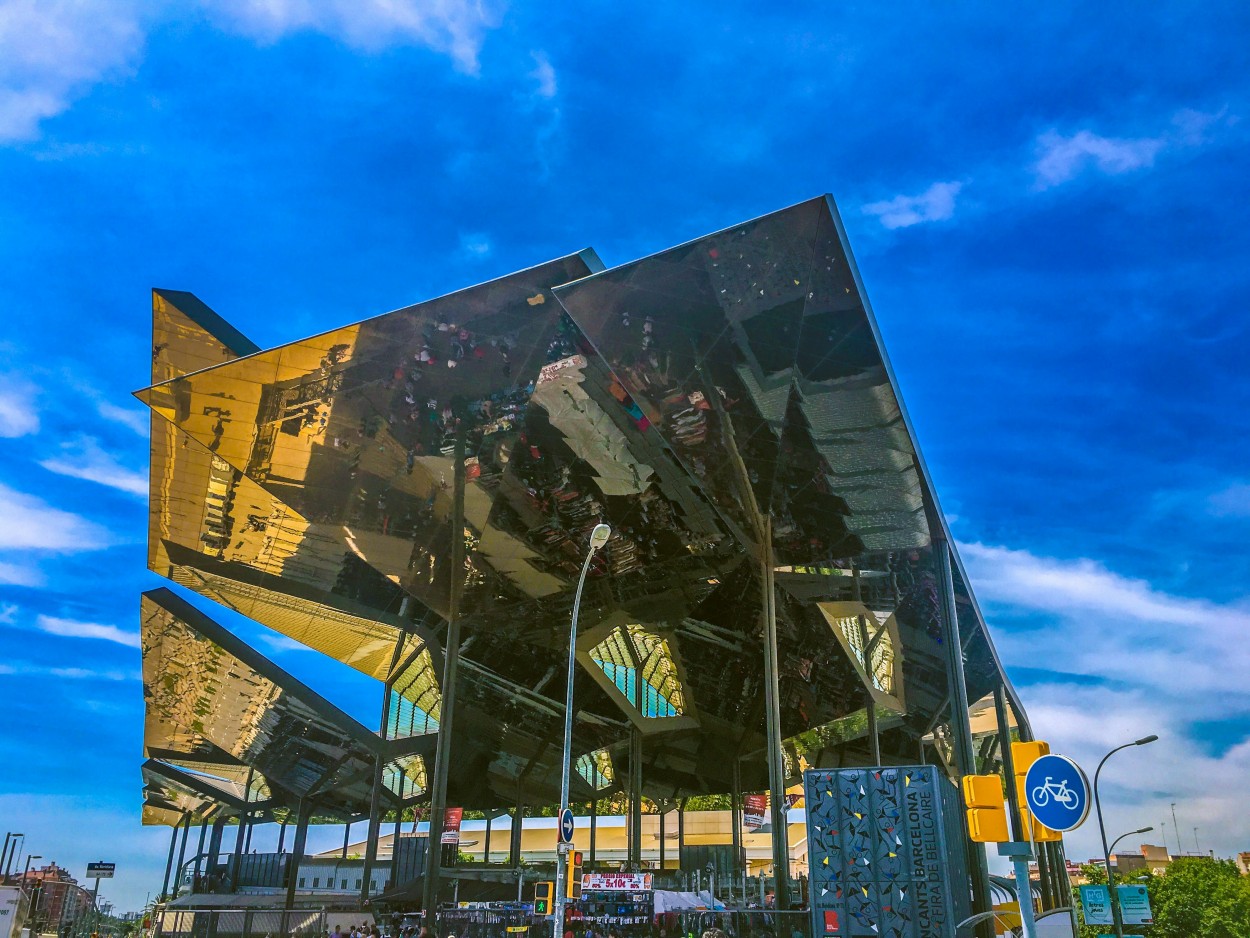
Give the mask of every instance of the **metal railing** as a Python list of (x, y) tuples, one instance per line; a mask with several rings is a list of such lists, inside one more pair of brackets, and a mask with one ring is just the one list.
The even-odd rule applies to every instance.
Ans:
[(152, 938), (285, 938), (323, 938), (328, 932), (325, 912), (309, 910), (195, 909), (168, 909), (156, 914)]

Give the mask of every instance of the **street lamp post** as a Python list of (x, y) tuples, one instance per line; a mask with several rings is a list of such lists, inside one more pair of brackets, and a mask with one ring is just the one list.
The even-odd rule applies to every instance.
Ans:
[[(592, 530), (587, 552), (577, 585), (572, 610), (569, 636), (560, 807), (560, 818), (569, 805), (573, 711), (573, 699), (577, 624), (585, 579), (595, 553), (606, 544), (611, 534), (610, 525), (599, 523)], [(554, 936), (559, 938), (563, 933), (569, 863), (568, 852), (562, 849), (557, 854), (557, 873), (553, 909), (555, 921)]]
[(43, 859), (42, 855), (27, 855), (26, 862), (22, 877), (22, 883), (25, 887), (27, 877), (30, 867), (31, 861), (38, 859)]
[(20, 838), (24, 846), (25, 833), (14, 833), (13, 837), (12, 850), (7, 856), (4, 861), (3, 876), (3, 882), (7, 883), (10, 869), (19, 854), (21, 847), (18, 842)]
[(1112, 850), (1108, 846), (1098, 787), (1100, 774), (1104, 765), (1111, 756), (1122, 750), (1155, 742), (1159, 737), (1153, 734), (1115, 748), (1106, 754), (1099, 763), (1095, 773), (1094, 786), (1094, 801), (1099, 824), (1101, 842), (1104, 850), (1104, 858), (1108, 880), (1109, 897), (1113, 914), (1114, 929), (1117, 938), (1124, 938), (1123, 926), (1114, 886), (1112, 880), (1110, 855)]

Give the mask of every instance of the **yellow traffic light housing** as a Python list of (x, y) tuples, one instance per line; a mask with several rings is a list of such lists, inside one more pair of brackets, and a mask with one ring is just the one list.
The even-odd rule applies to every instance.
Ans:
[(998, 775), (969, 775), (962, 778), (968, 832), (971, 841), (985, 843), (1002, 843), (1010, 840), (1002, 782)]
[(581, 883), (583, 860), (583, 852), (574, 850), (569, 856), (569, 867), (566, 879), (566, 891), (565, 895), (567, 899), (576, 900), (581, 899), (582, 889)]
[(1042, 756), (1050, 754), (1050, 745), (1044, 741), (1033, 741), (1029, 742), (1015, 742), (1011, 744), (1015, 782), (1022, 831), (1025, 837), (1037, 843), (1062, 842), (1062, 833), (1051, 829), (1038, 822), (1028, 808), (1024, 780), (1029, 769), (1036, 760)]

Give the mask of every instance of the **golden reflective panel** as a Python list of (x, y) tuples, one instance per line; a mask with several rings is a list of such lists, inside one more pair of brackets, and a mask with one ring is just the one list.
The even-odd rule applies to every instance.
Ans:
[[(301, 797), (354, 765), (357, 771), (368, 770), (377, 738), (165, 589), (145, 594), (140, 608), (146, 714), (145, 749), (169, 763), (162, 769), (156, 763), (152, 771), (179, 772), (183, 782), (219, 791), (245, 804), (280, 790), (285, 797)], [(248, 767), (247, 774), (223, 764), (223, 754)], [(367, 801), (367, 788), (362, 783), (353, 794)], [(352, 797), (351, 788), (336, 793), (340, 797)]]

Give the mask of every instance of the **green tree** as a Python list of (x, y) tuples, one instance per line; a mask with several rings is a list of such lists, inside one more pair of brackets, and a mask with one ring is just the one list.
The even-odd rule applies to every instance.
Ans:
[[(1182, 857), (1174, 860), (1160, 876), (1138, 871), (1116, 876), (1115, 883), (1145, 885), (1148, 890), (1155, 924), (1148, 926), (1126, 926), (1125, 935), (1145, 935), (1151, 938), (1250, 938), (1250, 877), (1240, 876), (1232, 861), (1200, 857)], [(1081, 867), (1087, 883), (1106, 883), (1105, 870), (1101, 864), (1086, 864)], [(1110, 926), (1088, 926), (1081, 924), (1078, 938), (1093, 938), (1110, 932)], [(1079, 908), (1079, 893), (1074, 889), (1074, 904)]]

